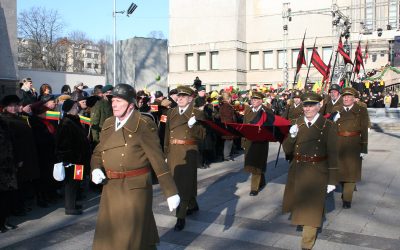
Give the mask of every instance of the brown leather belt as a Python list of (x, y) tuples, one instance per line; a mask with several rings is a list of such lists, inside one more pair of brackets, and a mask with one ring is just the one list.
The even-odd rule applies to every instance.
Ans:
[(129, 177), (133, 177), (145, 174), (151, 171), (150, 170), (148, 167), (144, 167), (142, 168), (126, 171), (121, 172), (117, 171), (106, 170), (106, 174), (108, 179), (121, 179)]
[(171, 145), (197, 145), (197, 141), (195, 140), (188, 140), (190, 139), (186, 140), (176, 139), (172, 139), (170, 142)]
[(338, 132), (338, 135), (341, 136), (346, 137), (359, 136), (360, 134), (360, 132), (356, 131), (352, 132), (346, 131), (342, 131), (344, 132)]
[(319, 162), (327, 160), (329, 158), (326, 156), (311, 156), (299, 155), (295, 155), (294, 158), (295, 160), (303, 162)]

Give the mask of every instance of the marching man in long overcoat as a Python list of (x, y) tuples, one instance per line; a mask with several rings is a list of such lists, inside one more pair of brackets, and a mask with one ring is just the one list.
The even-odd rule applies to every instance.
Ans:
[[(249, 195), (251, 196), (255, 196), (264, 188), (266, 184), (265, 180), (265, 176), (269, 146), (269, 141), (264, 141), (256, 142), (243, 138), (242, 141), (242, 146), (245, 150), (244, 171), (251, 173), (251, 189)], [(260, 92), (253, 92), (251, 98), (251, 106), (246, 106), (243, 119), (243, 124), (250, 124), (259, 116), (261, 112), (265, 112), (267, 115), (267, 119), (273, 119), (274, 115), (271, 109), (266, 107), (267, 106), (262, 105), (264, 96), (264, 94)]]
[(344, 88), (342, 93), (343, 105), (339, 112), (334, 118), (338, 128), (338, 144), (339, 160), (338, 164), (339, 168), (339, 182), (341, 182), (343, 186), (343, 193), (342, 197), (343, 203), (343, 208), (347, 209), (351, 208), (351, 204), (356, 183), (361, 180), (361, 173), (362, 159), (365, 154), (367, 154), (368, 144), (368, 135), (369, 117), (367, 109), (357, 104), (355, 98), (357, 91), (353, 88)]
[(283, 143), (283, 148), (286, 154), (292, 156), (287, 182), (285, 189), (283, 203), (283, 213), (292, 212), (291, 219), (292, 224), (303, 226), (302, 240), (301, 245), (302, 249), (312, 249), (316, 239), (317, 228), (321, 226), (326, 193), (335, 189), (337, 169), (337, 148), (336, 144), (337, 136), (337, 132), (335, 124), (331, 121), (326, 119), (319, 114), (321, 96), (315, 93), (311, 92), (302, 95), (304, 115), (293, 122), (294, 124), (290, 129), (290, 133)]
[(92, 156), (91, 164), (92, 168), (92, 181), (97, 184), (104, 183), (100, 204), (93, 245), (93, 249), (115, 250), (120, 249), (156, 249), (156, 245), (159, 241), (156, 225), (152, 210), (152, 184), (150, 166), (154, 169), (167, 201), (170, 211), (176, 208), (179, 203), (179, 198), (175, 184), (164, 159), (159, 140), (157, 127), (154, 121), (135, 110), (136, 92), (133, 87), (127, 84), (118, 84), (113, 90), (112, 106), (114, 116), (109, 118), (104, 122), (100, 136), (100, 142), (96, 147)]
[(196, 199), (197, 193), (197, 168), (199, 164), (199, 156), (198, 145), (199, 141), (204, 139), (205, 135), (205, 129), (197, 120), (204, 120), (204, 115), (202, 111), (194, 107), (193, 98), (194, 91), (189, 87), (180, 85), (177, 89), (178, 94), (177, 105), (178, 106), (168, 111), (165, 133), (164, 152), (167, 156), (167, 162), (177, 186), (181, 201), (176, 214), (177, 218), (177, 222), (174, 229), (176, 231), (181, 231), (185, 226), (185, 221), (186, 215), (195, 212), (199, 209)]

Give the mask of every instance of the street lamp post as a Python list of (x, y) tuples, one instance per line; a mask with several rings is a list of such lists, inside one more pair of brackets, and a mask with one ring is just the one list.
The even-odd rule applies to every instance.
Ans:
[[(114, 0), (113, 16), (114, 22), (114, 30), (113, 49), (113, 86), (117, 85), (116, 84), (116, 13), (123, 14), (125, 13), (125, 11), (116, 11), (116, 0)], [(127, 10), (126, 12), (128, 17), (136, 10), (137, 6), (136, 4), (132, 3), (131, 4)]]

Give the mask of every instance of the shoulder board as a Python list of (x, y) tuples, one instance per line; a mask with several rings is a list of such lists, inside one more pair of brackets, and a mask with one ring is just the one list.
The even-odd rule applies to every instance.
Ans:
[(103, 130), (107, 129), (113, 126), (113, 119), (115, 119), (114, 116), (112, 116), (108, 118), (104, 121), (102, 129)]

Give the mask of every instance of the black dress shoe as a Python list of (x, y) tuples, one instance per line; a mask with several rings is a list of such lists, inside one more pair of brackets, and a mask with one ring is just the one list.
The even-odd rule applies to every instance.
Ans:
[(204, 164), (200, 166), (200, 169), (207, 169), (207, 166)]
[(75, 208), (78, 210), (82, 210), (83, 206), (82, 208), (82, 205), (75, 205)]
[(14, 225), (10, 223), (6, 222), (5, 225), (6, 228), (9, 229), (13, 230), (18, 228), (18, 226), (16, 225)]
[(185, 214), (190, 215), (200, 210), (199, 209), (198, 205), (197, 204), (194, 208), (191, 208), (187, 209), (187, 213)]
[(250, 191), (249, 195), (252, 196), (257, 196), (258, 195), (258, 191), (253, 190), (251, 191)]
[(343, 203), (342, 207), (345, 209), (350, 209), (351, 207), (351, 202), (345, 201), (343, 201)]
[(66, 209), (65, 212), (66, 215), (80, 215), (82, 214), (82, 210), (78, 209)]
[(185, 225), (185, 219), (181, 219), (179, 218), (178, 217), (177, 222), (174, 228), (174, 231), (182, 231), (184, 229)]

